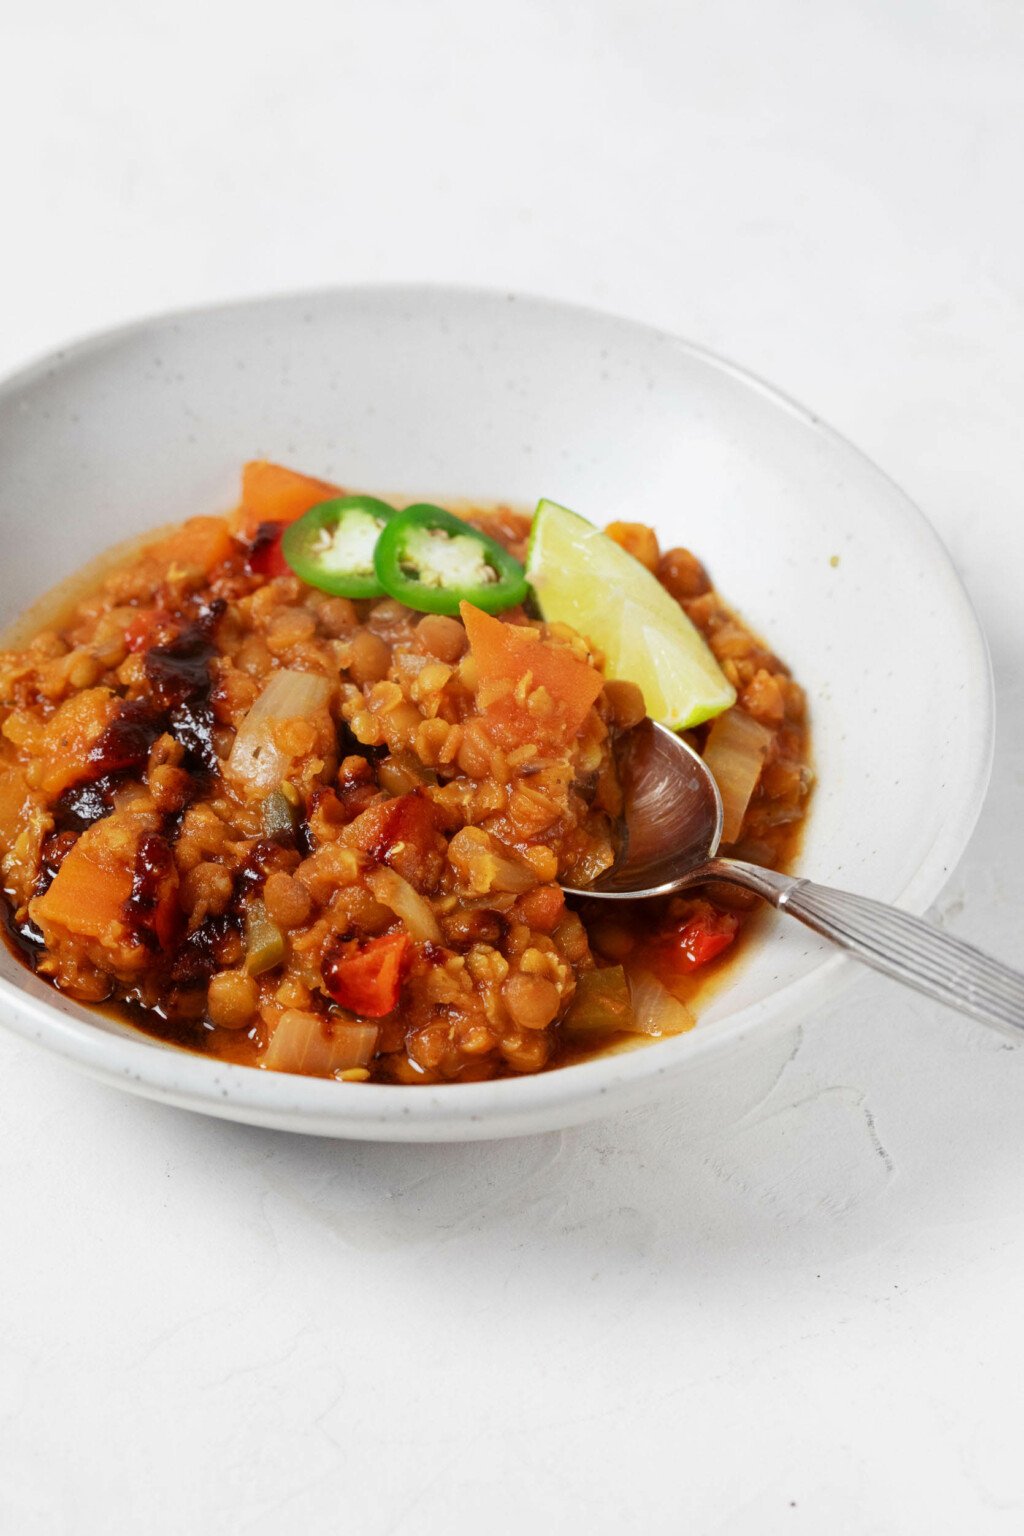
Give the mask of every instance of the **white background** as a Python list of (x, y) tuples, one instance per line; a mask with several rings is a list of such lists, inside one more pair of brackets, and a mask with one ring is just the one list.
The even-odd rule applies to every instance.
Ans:
[[(303, 1140), (210, 1122), (101, 1089), (7, 1036), (0, 1037), (0, 1528), (13, 1532), (467, 1533), (1019, 1532), (1024, 1521), (1024, 1057), (978, 1027), (868, 977), (789, 1042), (715, 1077), (696, 1121), (665, 1106), (573, 1133), (478, 1147), (367, 1147)], [(310, 284), (424, 277), (538, 291), (640, 317), (717, 349), (771, 379), (853, 438), (923, 505), (950, 546), (990, 636), (1000, 727), (993, 787), (974, 841), (935, 913), (951, 928), (1019, 962), (1024, 880), (1024, 535), (1024, 9), (1018, 0), (719, 0), (715, 3), (256, 3), (235, 9), (187, 0), (165, 7), (0, 4), (1, 369), (77, 334), (159, 308)]]

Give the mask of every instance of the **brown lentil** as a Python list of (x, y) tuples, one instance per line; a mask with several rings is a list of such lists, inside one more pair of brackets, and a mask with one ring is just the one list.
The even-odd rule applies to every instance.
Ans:
[(448, 664), (454, 664), (462, 658), (468, 648), (464, 626), (453, 618), (443, 615), (427, 614), (416, 625), (414, 644), (423, 655), (433, 656)]
[(256, 982), (252, 977), (241, 971), (224, 970), (211, 979), (207, 994), (207, 1006), (211, 1022), (217, 1027), (233, 1031), (249, 1027), (256, 1012), (258, 1001), (258, 990)]
[(605, 530), (606, 534), (653, 573), (657, 570), (660, 557), (660, 551), (657, 537), (653, 530), (646, 525), (630, 522), (616, 521), (608, 525)]
[(301, 882), (282, 870), (269, 875), (264, 885), (263, 898), (268, 917), (280, 927), (289, 930), (301, 927), (309, 916), (313, 904), (308, 891)]

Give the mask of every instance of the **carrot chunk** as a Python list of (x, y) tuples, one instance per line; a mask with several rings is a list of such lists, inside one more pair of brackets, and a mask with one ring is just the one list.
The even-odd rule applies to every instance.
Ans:
[(149, 548), (146, 553), (161, 564), (201, 569), (208, 574), (230, 556), (236, 547), (226, 520), (215, 516), (202, 516), (189, 519), (178, 530)]
[(47, 796), (57, 796), (66, 788), (79, 781), (98, 777), (92, 763), (92, 753), (119, 712), (120, 700), (107, 688), (91, 688), (73, 695), (63, 702), (48, 722), (43, 732), (42, 775), (40, 786)]
[(460, 610), (477, 668), (479, 697), (484, 712), (504, 726), (519, 729), (524, 740), (565, 732), (571, 737), (578, 734), (589, 711), (603, 688), (603, 679), (597, 669), (576, 657), (568, 648), (545, 641), (532, 629), (505, 622), (463, 601)]
[(246, 463), (243, 468), (241, 505), (236, 516), (238, 529), (247, 537), (254, 536), (260, 524), (272, 522), (289, 525), (318, 503), (343, 494), (339, 487), (272, 462), (259, 460)]
[[(145, 822), (128, 812), (112, 813), (85, 831), (65, 856), (49, 888), (30, 902), (30, 915), (51, 947), (72, 939), (85, 946), (101, 945), (105, 964), (113, 970), (137, 968), (147, 952), (140, 931), (152, 932), (161, 946), (168, 944), (173, 934), (177, 916), (177, 875), (171, 859), (166, 859), (140, 902), (138, 877), (148, 843), (163, 841), (149, 831)], [(134, 922), (132, 908), (138, 906), (140, 923)]]
[(132, 890), (136, 841), (126, 835), (123, 846), (118, 835), (126, 829), (110, 827), (102, 821), (84, 833), (66, 856), (48, 890), (30, 903), (30, 915), (46, 936), (56, 929), (87, 940), (122, 939), (124, 932), (124, 909)]

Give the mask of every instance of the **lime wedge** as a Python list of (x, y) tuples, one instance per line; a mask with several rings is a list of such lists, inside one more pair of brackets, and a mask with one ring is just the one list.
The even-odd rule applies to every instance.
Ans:
[(642, 689), (649, 717), (675, 730), (688, 728), (720, 714), (735, 702), (736, 695), (703, 638), (674, 599), (641, 563), (582, 517), (553, 502), (542, 500), (538, 505), (528, 547), (526, 570), (544, 620), (568, 623), (605, 654), (607, 677), (632, 681)]

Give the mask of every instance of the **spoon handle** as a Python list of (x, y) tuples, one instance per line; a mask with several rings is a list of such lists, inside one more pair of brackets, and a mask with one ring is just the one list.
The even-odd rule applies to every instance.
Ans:
[(959, 939), (914, 916), (880, 902), (734, 860), (720, 858), (711, 861), (701, 872), (703, 878), (726, 880), (757, 892), (782, 912), (788, 913), (869, 965), (943, 1003), (1008, 1031), (1024, 1031), (1024, 975)]

